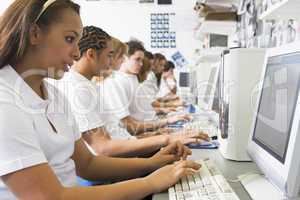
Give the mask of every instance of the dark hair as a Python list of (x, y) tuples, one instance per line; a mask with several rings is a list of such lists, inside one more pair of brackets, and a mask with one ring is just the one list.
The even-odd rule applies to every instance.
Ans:
[(164, 66), (164, 70), (162, 71), (166, 72), (170, 70), (171, 69), (175, 69), (175, 66), (173, 62), (171, 61), (167, 61), (166, 65)]
[(42, 8), (47, 1), (45, 0), (15, 0), (6, 10), (0, 18), (0, 69), (8, 64), (12, 65), (17, 63), (18, 60), (22, 58), (25, 54), (29, 44), (29, 34), (31, 25), (36, 23), (40, 28), (46, 30), (52, 23), (60, 20), (61, 18), (60, 12), (64, 9), (71, 9), (80, 15), (80, 6), (70, 0), (59, 0), (52, 2), (46, 9)]
[(150, 61), (146, 56), (143, 61), (143, 65), (141, 69), (137, 75), (138, 79), (139, 82), (141, 83), (146, 80), (148, 72), (152, 70), (151, 69)]
[(132, 40), (126, 43), (128, 46), (128, 56), (134, 55), (133, 54), (137, 51), (141, 51), (145, 52), (145, 49), (142, 43), (143, 42), (141, 42), (137, 40)]
[(146, 57), (150, 60), (154, 59), (154, 57), (152, 53), (148, 51), (145, 51), (145, 57)]
[(159, 62), (161, 60), (166, 60), (166, 58), (163, 54), (159, 53), (156, 53), (153, 55), (154, 59), (153, 57), (154, 61), (155, 62)]
[(111, 40), (111, 36), (103, 30), (100, 28), (93, 26), (87, 26), (83, 28), (83, 33), (82, 37), (79, 42), (79, 48), (81, 55), (81, 56), (89, 49), (94, 49), (100, 52), (107, 47), (107, 41)]

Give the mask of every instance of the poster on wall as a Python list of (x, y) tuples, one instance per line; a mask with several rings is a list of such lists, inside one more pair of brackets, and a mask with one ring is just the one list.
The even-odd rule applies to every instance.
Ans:
[(151, 13), (150, 19), (151, 29), (151, 48), (176, 48), (176, 33), (175, 31), (171, 31), (170, 26), (171, 26), (170, 21), (170, 19), (175, 17), (175, 13)]
[(171, 57), (174, 62), (176, 66), (176, 67), (181, 68), (186, 67), (188, 64), (187, 60), (185, 59), (181, 52), (178, 51), (174, 53)]

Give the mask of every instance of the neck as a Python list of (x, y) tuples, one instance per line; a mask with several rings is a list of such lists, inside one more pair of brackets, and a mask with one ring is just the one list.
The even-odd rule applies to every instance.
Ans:
[(137, 75), (133, 73), (129, 70), (129, 68), (126, 64), (122, 64), (120, 68), (120, 71), (126, 73), (126, 74)]
[(36, 57), (35, 57), (28, 55), (27, 56), (15, 65), (13, 67), (16, 71), (32, 89), (37, 94), (42, 98), (45, 99), (42, 89), (43, 79), (48, 76), (47, 75), (47, 70), (39, 67), (37, 66), (43, 66), (43, 64), (38, 61), (37, 61)]
[(79, 73), (85, 77), (89, 80), (92, 80), (92, 77), (95, 76), (91, 71), (89, 66), (85, 61), (81, 59), (82, 60), (78, 60), (80, 61), (76, 62), (74, 66), (72, 66), (72, 69)]

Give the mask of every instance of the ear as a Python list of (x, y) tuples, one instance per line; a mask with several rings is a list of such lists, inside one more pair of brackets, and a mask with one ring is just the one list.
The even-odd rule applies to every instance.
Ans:
[(31, 26), (29, 30), (29, 41), (31, 45), (35, 45), (39, 44), (42, 38), (42, 30), (37, 26), (39, 25), (34, 24), (32, 25)]
[(89, 48), (86, 52), (86, 56), (88, 60), (94, 60), (96, 57), (96, 51), (95, 50), (90, 48), (90, 50)]

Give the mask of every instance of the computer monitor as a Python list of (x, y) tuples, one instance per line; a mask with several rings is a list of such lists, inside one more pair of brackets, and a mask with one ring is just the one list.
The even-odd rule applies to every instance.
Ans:
[(218, 78), (216, 78), (217, 72), (217, 67), (213, 67), (211, 70), (208, 81), (207, 86), (205, 92), (203, 101), (207, 104), (209, 104), (211, 100), (214, 96), (214, 91), (213, 93), (215, 86), (216, 88), (216, 81), (214, 81)]
[(189, 87), (190, 83), (190, 73), (188, 72), (180, 72), (179, 75), (179, 87)]
[(200, 87), (205, 89), (201, 92), (200, 90), (200, 97), (201, 99), (199, 105), (203, 110), (210, 111), (214, 108), (214, 104), (216, 103), (216, 99), (218, 95), (218, 78), (219, 68), (220, 64), (218, 62), (211, 67), (210, 68), (208, 79), (207, 81), (202, 81)]
[(256, 115), (254, 116), (251, 136), (248, 147), (248, 152), (250, 156), (264, 174), (267, 180), (275, 186), (273, 193), (278, 192), (278, 199), (294, 199), (299, 198), (300, 184), (300, 123), (300, 101), (299, 97), (300, 83), (300, 43), (278, 48), (268, 50), (266, 58), (262, 80), (260, 87), (258, 102), (256, 104)]

